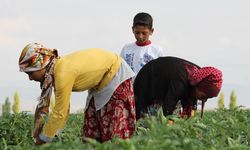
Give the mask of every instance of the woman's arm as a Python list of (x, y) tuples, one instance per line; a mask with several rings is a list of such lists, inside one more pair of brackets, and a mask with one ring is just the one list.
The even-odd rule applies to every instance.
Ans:
[(62, 130), (67, 120), (70, 109), (70, 98), (74, 81), (74, 76), (66, 73), (62, 73), (59, 75), (60, 76), (55, 78), (55, 105), (53, 111), (49, 116), (48, 120), (45, 124), (42, 133), (39, 135), (40, 139), (46, 142), (49, 142), (53, 140), (54, 136)]
[(174, 110), (176, 109), (177, 102), (182, 98), (186, 89), (185, 84), (183, 84), (183, 82), (179, 80), (174, 80), (170, 81), (170, 82), (168, 86), (168, 90), (165, 98), (164, 99), (162, 104), (163, 112), (165, 116), (170, 115), (172, 115)]

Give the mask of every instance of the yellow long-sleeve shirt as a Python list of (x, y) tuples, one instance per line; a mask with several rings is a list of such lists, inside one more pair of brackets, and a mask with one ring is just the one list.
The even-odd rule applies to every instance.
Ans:
[(100, 90), (108, 84), (112, 79), (118, 70), (121, 64), (121, 57), (110, 52), (100, 49), (86, 49), (70, 54), (66, 56), (62, 57), (56, 61), (54, 69), (54, 90), (56, 102), (52, 113), (49, 117), (48, 121), (44, 126), (42, 134), (49, 138), (53, 138), (57, 132), (63, 128), (67, 120), (69, 112), (70, 101), (71, 91), (84, 91), (90, 89)]

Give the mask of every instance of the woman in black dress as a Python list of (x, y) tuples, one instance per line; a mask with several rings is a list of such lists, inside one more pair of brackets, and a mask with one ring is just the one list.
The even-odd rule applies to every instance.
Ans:
[(189, 118), (193, 109), (196, 109), (197, 100), (202, 100), (202, 115), (203, 111), (204, 104), (208, 98), (216, 97), (221, 89), (222, 83), (222, 72), (214, 67), (202, 67), (202, 68), (195, 64), (180, 58), (172, 57), (160, 57), (160, 58), (153, 60), (148, 63), (141, 69), (136, 78), (134, 84), (134, 90), (136, 105), (136, 110), (137, 120), (143, 115), (141, 113), (145, 111), (151, 105), (157, 104), (162, 105), (164, 116), (171, 115), (175, 109), (179, 100), (181, 103), (183, 110)]

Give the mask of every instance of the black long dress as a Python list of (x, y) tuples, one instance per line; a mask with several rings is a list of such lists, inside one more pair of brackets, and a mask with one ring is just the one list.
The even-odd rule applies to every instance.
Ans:
[(156, 103), (162, 105), (164, 116), (171, 115), (175, 109), (176, 105), (179, 100), (181, 101), (182, 107), (191, 106), (189, 105), (196, 106), (197, 101), (193, 95), (192, 97), (192, 92), (194, 87), (189, 84), (188, 77), (186, 69), (186, 64), (193, 65), (199, 68), (199, 66), (186, 60), (174, 57), (161, 57), (151, 61), (144, 66), (139, 72), (135, 80), (134, 85), (134, 89), (136, 108), (136, 115), (138, 120), (141, 116), (141, 112), (149, 106)]

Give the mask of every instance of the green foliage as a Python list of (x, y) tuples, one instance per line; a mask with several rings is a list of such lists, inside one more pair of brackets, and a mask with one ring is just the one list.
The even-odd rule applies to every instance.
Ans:
[(230, 101), (229, 108), (231, 109), (235, 109), (237, 106), (237, 97), (235, 91), (232, 91), (230, 97)]
[(15, 92), (14, 97), (14, 103), (12, 107), (12, 111), (16, 114), (20, 112), (20, 98), (18, 92)]
[(33, 142), (31, 136), (31, 132), (33, 121), (33, 116), (26, 114), (28, 113), (23, 112), (22, 113), (16, 114), (12, 114), (4, 116), (1, 118), (0, 119), (0, 149), (5, 149), (9, 148), (10, 149), (13, 147), (24, 147), (28, 146), (29, 147), (33, 147)]
[(2, 106), (2, 111), (3, 113), (1, 114), (5, 115), (9, 115), (11, 110), (11, 108), (10, 110), (11, 105), (9, 101), (9, 97), (6, 97), (5, 102)]
[(219, 96), (218, 102), (218, 106), (219, 110), (222, 110), (223, 109), (225, 105), (224, 104), (224, 94), (222, 91)]
[[(30, 137), (32, 128), (31, 123), (33, 124), (33, 118), (29, 115), (22, 113), (0, 118), (0, 149), (23, 149), (60, 150), (84, 149), (93, 150), (91, 149), (100, 150), (108, 150), (112, 149), (119, 150), (162, 150), (166, 149), (177, 150), (217, 150), (215, 149), (224, 150), (238, 150), (250, 149), (250, 110), (237, 109), (233, 110), (228, 109), (224, 109), (220, 111), (206, 111), (202, 120), (199, 114), (192, 118), (187, 120), (172, 116), (164, 117), (161, 112), (158, 113), (158, 117), (147, 117), (138, 121), (135, 134), (130, 140), (123, 140), (116, 137), (110, 141), (105, 143), (99, 143), (94, 140), (90, 140), (86, 143), (82, 143), (82, 130), (83, 114), (71, 114), (64, 130), (57, 138), (55, 142), (50, 143), (37, 147), (33, 146), (32, 138)], [(169, 118), (173, 119), (176, 122), (172, 125), (166, 124)]]

